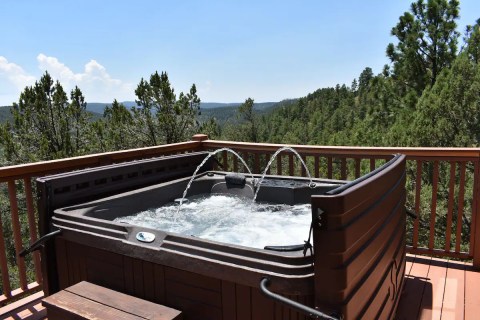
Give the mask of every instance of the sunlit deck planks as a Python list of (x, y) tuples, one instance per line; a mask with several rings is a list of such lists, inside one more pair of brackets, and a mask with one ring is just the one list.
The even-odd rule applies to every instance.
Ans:
[[(480, 272), (472, 270), (471, 266), (462, 262), (450, 261), (422, 256), (407, 255), (406, 279), (404, 288), (395, 319), (399, 320), (408, 319), (478, 319), (480, 314)], [(39, 298), (43, 297), (41, 292), (20, 301), (14, 306), (10, 305), (0, 309), (0, 319), (16, 320), (21, 319), (35, 320), (40, 319), (46, 319), (45, 309), (41, 306)]]
[(480, 283), (480, 272), (473, 271), (470, 265), (456, 261), (450, 261), (422, 256), (417, 256), (407, 255), (406, 279), (404, 290), (397, 311), (397, 319), (478, 319), (480, 312), (480, 297), (479, 293)]
[(46, 309), (42, 306), (41, 301), (44, 295), (42, 291), (41, 291), (15, 302), (1, 308), (0, 309), (0, 319), (13, 320), (35, 320), (46, 319)]

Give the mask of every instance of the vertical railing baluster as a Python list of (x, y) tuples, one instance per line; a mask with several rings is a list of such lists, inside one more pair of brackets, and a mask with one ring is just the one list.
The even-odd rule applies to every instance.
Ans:
[(477, 159), (474, 163), (474, 188), (472, 208), (471, 226), (470, 245), (470, 252), (473, 257), (473, 265), (475, 269), (480, 269), (480, 225), (479, 208), (480, 180), (480, 159)]
[(375, 158), (370, 158), (370, 171), (371, 171), (375, 170), (376, 164)]
[(27, 286), (26, 269), (24, 259), (18, 255), (23, 248), (19, 218), (18, 211), (18, 205), (16, 193), (16, 186), (14, 180), (8, 180), (8, 189), (10, 205), (11, 213), (12, 225), (14, 240), (14, 244), (16, 255), (16, 259), (18, 270), (19, 275), (20, 285), (23, 290), (27, 290)]
[(341, 180), (346, 180), (347, 178), (347, 161), (346, 157), (342, 157), (341, 160)]
[[(0, 212), (0, 268), (2, 279), (3, 290), (3, 294), (7, 297), (11, 297), (11, 288), (9, 276), (8, 261), (7, 261), (5, 241), (3, 230), (2, 212)], [(1, 206), (0, 209), (1, 211)]]
[[(242, 151), (241, 156), (247, 165), (250, 167), (249, 158), (249, 153), (247, 152), (243, 152)], [(243, 169), (243, 173), (247, 173), (248, 171), (248, 169), (244, 167)], [(251, 168), (250, 168), (251, 170), (253, 169)]]
[(436, 212), (437, 202), (437, 198), (439, 174), (439, 164), (437, 160), (434, 161), (433, 176), (432, 194), (431, 207), (430, 221), (429, 238), (429, 249), (432, 250), (434, 249), (435, 232)]
[(259, 153), (256, 152), (254, 155), (254, 169), (253, 169), (255, 174), (260, 174), (260, 164)]
[(314, 160), (314, 174), (316, 178), (319, 178), (320, 177), (320, 173), (319, 166), (320, 168), (319, 160), (319, 156), (317, 155), (315, 155)]
[[(37, 229), (35, 216), (35, 212), (33, 202), (32, 190), (31, 181), (30, 177), (25, 177), (24, 180), (25, 187), (26, 203), (28, 219), (30, 242), (31, 244), (37, 240)], [(40, 260), (40, 256), (38, 250), (33, 253), (33, 259), (35, 271), (35, 276), (37, 283), (41, 284), (42, 280)]]
[[(301, 176), (303, 177), (307, 176), (306, 170), (303, 165), (299, 164), (301, 165)], [(307, 164), (306, 157), (307, 156), (303, 155), (301, 157), (305, 164)]]
[(450, 161), (450, 171), (449, 192), (447, 210), (447, 220), (445, 240), (445, 251), (450, 253), (451, 241), (451, 232), (452, 224), (453, 208), (455, 188), (456, 168), (456, 161)]
[(464, 205), (465, 185), (466, 163), (461, 161), (460, 166), (460, 181), (458, 197), (458, 205), (456, 233), (456, 241), (455, 252), (460, 252), (462, 239), (461, 235), (462, 235), (463, 218), (464, 210)]
[(414, 220), (414, 226), (412, 244), (413, 248), (417, 248), (418, 246), (419, 223), (421, 218), (420, 207), (421, 196), (422, 180), (422, 173), (423, 161), (417, 159), (416, 163), (417, 163), (416, 173), (415, 194), (415, 212), (418, 218)]
[[(268, 164), (271, 158), (271, 154), (270, 153), (266, 153), (265, 156), (265, 167)], [(271, 168), (269, 167), (267, 171), (267, 174), (270, 175), (271, 173)], [(264, 168), (263, 170), (265, 170)]]
[(227, 151), (223, 151), (222, 153), (222, 157), (223, 171), (229, 172), (227, 171), (229, 171), (228, 160), (228, 155)]
[(327, 175), (328, 179), (332, 179), (333, 175), (333, 160), (331, 156), (330, 155), (327, 159)]
[(355, 158), (355, 179), (359, 178), (360, 176), (360, 169), (361, 159), (359, 158)]
[(277, 156), (276, 162), (277, 160), (277, 175), (282, 175), (282, 156), (283, 155), (279, 154)]
[(238, 169), (238, 164), (239, 160), (238, 160), (237, 156), (233, 156), (233, 170), (234, 172), (238, 172), (239, 168)]
[(295, 175), (294, 170), (294, 161), (293, 154), (289, 153), (288, 155), (289, 167), (289, 174), (290, 176), (294, 176)]

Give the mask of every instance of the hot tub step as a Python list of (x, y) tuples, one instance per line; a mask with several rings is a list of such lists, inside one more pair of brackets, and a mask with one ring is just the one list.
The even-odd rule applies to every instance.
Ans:
[(49, 320), (58, 320), (103, 319), (107, 320), (111, 319), (134, 320), (150, 319), (163, 320), (182, 320), (183, 317), (180, 311), (134, 297), (109, 289), (87, 282), (83, 281), (61, 291), (44, 299), (41, 303), (47, 308), (47, 316)]

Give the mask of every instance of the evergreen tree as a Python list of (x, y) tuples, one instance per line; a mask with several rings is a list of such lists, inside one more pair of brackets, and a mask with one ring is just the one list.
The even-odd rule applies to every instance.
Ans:
[(254, 108), (254, 100), (251, 98), (247, 98), (244, 103), (240, 106), (238, 110), (238, 115), (242, 122), (243, 120), (243, 131), (245, 132), (244, 136), (246, 139), (246, 141), (254, 142), (258, 142), (258, 137), (257, 122), (255, 113)]
[(134, 148), (138, 147), (138, 145), (134, 133), (134, 123), (132, 114), (129, 109), (115, 99), (112, 104), (105, 107), (103, 117), (92, 124), (93, 133), (97, 139), (92, 139), (92, 144), (96, 141), (95, 145), (98, 152), (103, 152)]
[(413, 138), (411, 144), (421, 146), (450, 147), (471, 147), (479, 145), (480, 137), (480, 120), (478, 116), (480, 112), (480, 65), (471, 61), (466, 53), (462, 53), (456, 60), (451, 69), (444, 69), (433, 87), (425, 91), (418, 103), (415, 119), (410, 129)]
[(419, 0), (411, 4), (411, 12), (406, 12), (401, 16), (397, 25), (391, 29), (391, 34), (399, 39), (397, 45), (390, 43), (387, 48), (386, 52), (393, 64), (393, 76), (402, 81), (404, 85), (414, 89), (420, 95), (423, 89), (434, 84), (438, 75), (444, 67), (449, 67), (454, 60), (456, 55), (458, 38), (459, 34), (456, 30), (456, 20), (459, 16), (459, 2), (455, 0), (429, 0), (425, 4), (423, 0)]
[(86, 104), (81, 90), (76, 87), (71, 91), (70, 100), (59, 82), (55, 82), (47, 71), (33, 86), (25, 88), (21, 94), (18, 103), (14, 104), (12, 109), (13, 123), (7, 123), (1, 127), (1, 134), (0, 145), (4, 148), (5, 156), (9, 162), (14, 163), (31, 162), (41, 160), (48, 160), (85, 154), (90, 150), (86, 139), (88, 128), (89, 115), (86, 111)]
[(140, 143), (145, 146), (157, 145), (163, 143), (173, 143), (186, 140), (193, 134), (198, 126), (196, 120), (196, 116), (199, 112), (200, 106), (200, 100), (197, 95), (196, 87), (193, 83), (189, 93), (185, 94), (182, 92), (177, 99), (173, 88), (170, 83), (166, 71), (159, 74), (156, 72), (151, 75), (149, 82), (142, 78), (135, 91), (137, 98), (136, 102), (139, 108), (132, 108), (133, 116), (138, 138)]
[(462, 48), (467, 54), (471, 60), (478, 64), (480, 61), (480, 19), (477, 19), (476, 24), (472, 26), (473, 25), (467, 25), (464, 40), (466, 44), (465, 48)]

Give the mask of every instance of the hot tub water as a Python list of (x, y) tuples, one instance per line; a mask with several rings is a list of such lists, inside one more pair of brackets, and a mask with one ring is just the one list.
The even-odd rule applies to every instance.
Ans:
[(168, 204), (161, 207), (145, 211), (129, 216), (116, 218), (114, 222), (126, 223), (171, 232), (227, 243), (262, 249), (267, 245), (279, 246), (286, 245), (301, 244), (308, 236), (311, 219), (311, 204), (292, 205), (263, 203), (259, 202), (252, 203), (252, 199), (228, 195), (209, 194), (189, 198), (188, 202), (182, 204), (180, 211), (177, 213), (178, 207), (177, 203)]

